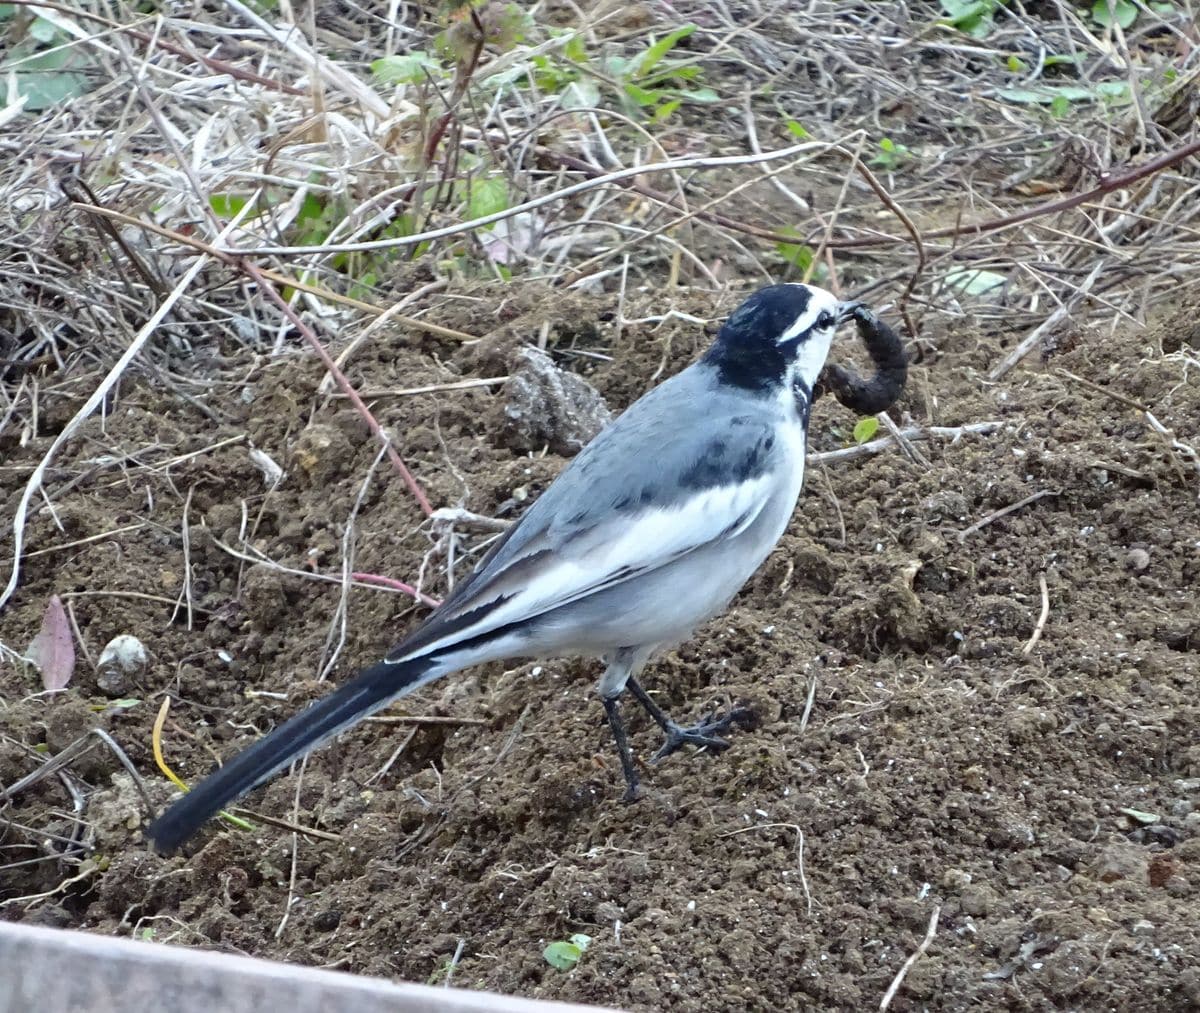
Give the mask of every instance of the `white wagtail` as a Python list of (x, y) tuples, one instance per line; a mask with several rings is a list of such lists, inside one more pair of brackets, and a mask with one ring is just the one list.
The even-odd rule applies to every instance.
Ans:
[(762, 288), (736, 308), (703, 358), (643, 396), (582, 451), (431, 615), (383, 659), (276, 728), (187, 792), (149, 827), (148, 835), (162, 853), (173, 851), (217, 811), (332, 737), (396, 699), (448, 673), (499, 659), (587, 656), (602, 658), (606, 667), (597, 687), (614, 734), (630, 800), (638, 796), (638, 778), (617, 703), (627, 686), (668, 736), (656, 759), (687, 743), (719, 749), (734, 714), (683, 728), (667, 717), (638, 684), (636, 675), (655, 651), (683, 642), (698, 625), (720, 613), (780, 540), (801, 493), (810, 407), (837, 325), (852, 316), (882, 373), (889, 371), (890, 387), (872, 394), (844, 371), (831, 369), (825, 383), (862, 411), (879, 411), (894, 399), (905, 377), (898, 338), (857, 303), (842, 303), (827, 291), (797, 283)]

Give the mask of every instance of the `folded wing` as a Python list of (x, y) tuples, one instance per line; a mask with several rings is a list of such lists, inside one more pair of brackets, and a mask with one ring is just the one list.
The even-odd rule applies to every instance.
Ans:
[[(388, 661), (398, 662), (450, 648), (504, 627), (536, 617), (657, 569), (705, 546), (734, 537), (751, 524), (770, 500), (775, 485), (770, 466), (775, 435), (769, 418), (746, 415), (744, 402), (739, 403), (740, 414), (722, 417), (720, 402), (707, 401), (703, 424), (681, 431), (677, 419), (669, 420), (657, 409), (673, 386), (687, 386), (688, 370), (653, 392), (596, 439), (545, 492), (421, 628), (390, 653)], [(662, 441), (671, 432), (671, 446)]]

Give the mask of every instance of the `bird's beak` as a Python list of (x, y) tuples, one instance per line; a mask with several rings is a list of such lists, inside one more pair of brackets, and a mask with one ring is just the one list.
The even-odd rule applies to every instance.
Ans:
[(839, 324), (844, 323), (852, 319), (855, 311), (864, 304), (859, 301), (845, 301), (838, 304), (837, 312), (837, 319)]

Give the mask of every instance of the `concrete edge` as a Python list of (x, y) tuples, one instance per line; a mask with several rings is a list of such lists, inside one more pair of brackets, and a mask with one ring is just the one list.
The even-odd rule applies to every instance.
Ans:
[(597, 1013), (603, 1008), (535, 1000), (471, 990), (393, 983), (388, 980), (179, 946), (138, 941), (83, 932), (0, 922), (0, 1013), (68, 1011), (94, 1013), (134, 1010), (144, 1013), (268, 1013), (275, 1010), (297, 1013), (315, 1011), (374, 1013)]

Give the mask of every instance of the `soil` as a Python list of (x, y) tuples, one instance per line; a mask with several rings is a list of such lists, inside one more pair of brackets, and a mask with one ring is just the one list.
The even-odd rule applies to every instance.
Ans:
[[(310, 758), (302, 776), (282, 777), (246, 801), (253, 811), (325, 832), (316, 840), (255, 820), (252, 830), (211, 823), (184, 857), (157, 858), (141, 835), (147, 814), (129, 775), (103, 744), (69, 768), (92, 856), (81, 865), (58, 861), (75, 805), (62, 780), (47, 778), (6, 805), (3, 862), (0, 884), (3, 917), (208, 947), (415, 981), (442, 981), (459, 946), (455, 985), (641, 1009), (873, 1008), (938, 914), (933, 941), (908, 972), (892, 1008), (1185, 1009), (1200, 1003), (1200, 523), (1197, 470), (1130, 405), (1140, 402), (1184, 443), (1200, 445), (1195, 304), (1140, 329), (1124, 323), (1082, 332), (994, 384), (985, 374), (1020, 335), (927, 323), (936, 355), (917, 367), (900, 407), (920, 426), (1000, 421), (993, 434), (917, 443), (920, 462), (894, 451), (814, 468), (789, 532), (728, 613), (647, 670), (645, 684), (680, 719), (739, 704), (756, 715), (723, 755), (680, 753), (644, 772), (645, 798), (629, 806), (588, 663), (552, 661), (468, 671), (428, 688)], [(175, 794), (151, 756), (152, 723), (164, 698), (172, 700), (162, 739), (169, 764), (190, 782), (317, 695), (384, 651), (426, 611), (405, 595), (309, 579), (312, 572), (339, 577), (350, 544), (354, 568), (445, 591), (445, 549), (344, 400), (314, 396), (322, 370), (302, 352), (226, 369), (211, 350), (212, 394), (190, 401), (132, 372), (107, 410), (59, 455), (30, 524), (22, 587), (1, 621), (3, 642), (20, 650), (33, 638), (50, 594), (67, 601), (92, 660), (114, 635), (135, 634), (152, 652), (149, 668), (115, 684), (81, 661), (67, 691), (46, 696), (29, 668), (0, 668), (0, 782), (10, 784), (93, 727), (104, 728), (142, 776), (156, 810)], [(709, 337), (687, 320), (614, 328), (611, 296), (570, 296), (524, 285), (439, 296), (437, 322), (492, 336), (471, 347), (393, 327), (349, 362), (359, 389), (376, 390), (501, 375), (515, 345), (546, 333), (556, 360), (586, 377), (616, 410), (696, 356)], [(433, 504), (511, 517), (561, 470), (565, 458), (502, 447), (503, 391), (480, 387), (372, 401)], [(64, 393), (45, 399), (27, 446), (3, 445), (3, 514), (9, 517), (32, 465), (80, 402)], [(812, 450), (847, 447), (855, 418), (828, 399), (814, 411)], [(551, 968), (542, 948), (581, 932), (593, 941), (574, 971)], [(659, 746), (657, 730), (629, 707), (635, 749), (644, 760)], [(707, 318), (722, 314), (710, 294), (679, 294), (672, 306)], [(488, 535), (462, 527), (454, 549), (460, 574)], [(629, 296), (627, 319), (665, 312), (662, 292)], [(250, 458), (253, 445), (287, 472), (273, 490)], [(296, 575), (246, 561), (230, 550), (292, 568)]]

